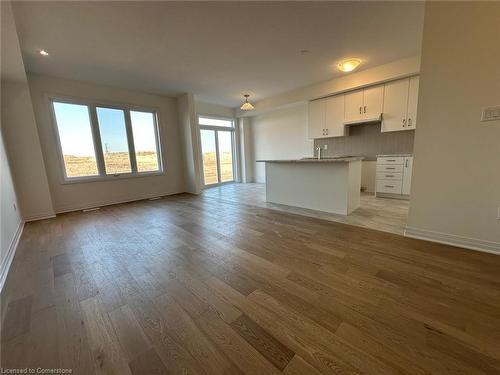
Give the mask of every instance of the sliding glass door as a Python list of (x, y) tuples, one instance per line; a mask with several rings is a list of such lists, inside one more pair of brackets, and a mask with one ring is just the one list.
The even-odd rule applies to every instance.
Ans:
[(204, 185), (209, 186), (234, 181), (235, 170), (234, 165), (234, 131), (233, 120), (203, 117), (199, 117), (199, 121), (201, 144), (203, 167)]

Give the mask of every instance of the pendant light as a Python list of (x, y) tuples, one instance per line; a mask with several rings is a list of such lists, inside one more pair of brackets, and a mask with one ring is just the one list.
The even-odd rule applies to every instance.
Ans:
[(248, 94), (246, 94), (244, 95), (245, 99), (244, 103), (241, 105), (240, 109), (244, 111), (254, 110), (254, 106), (248, 101), (248, 99), (250, 95)]

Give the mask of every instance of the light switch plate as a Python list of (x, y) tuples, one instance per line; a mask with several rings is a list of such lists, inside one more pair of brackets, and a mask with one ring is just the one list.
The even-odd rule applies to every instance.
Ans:
[(494, 107), (488, 107), (483, 109), (481, 119), (482, 122), (500, 120), (500, 106), (496, 106)]

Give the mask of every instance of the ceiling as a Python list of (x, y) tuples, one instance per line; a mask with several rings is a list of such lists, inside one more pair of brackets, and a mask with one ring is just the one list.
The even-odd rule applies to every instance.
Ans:
[[(241, 102), (243, 93), (251, 93), (251, 100), (259, 100), (291, 89), (334, 78), (342, 74), (334, 68), (339, 59), (356, 56), (364, 60), (361, 70), (420, 53), (424, 6), (421, 2), (154, 2), (37, 2), (16, 2), (13, 6), (27, 71), (171, 95), (192, 91), (200, 100), (234, 107)], [(36, 52), (41, 48), (46, 49), (51, 55), (45, 58)], [(305, 55), (300, 50), (309, 50)]]

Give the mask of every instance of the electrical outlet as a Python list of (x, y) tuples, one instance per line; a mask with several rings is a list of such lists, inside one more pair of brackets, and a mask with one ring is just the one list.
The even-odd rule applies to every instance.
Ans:
[(327, 150), (328, 149), (328, 145), (326, 144), (324, 144), (323, 147), (324, 150)]

